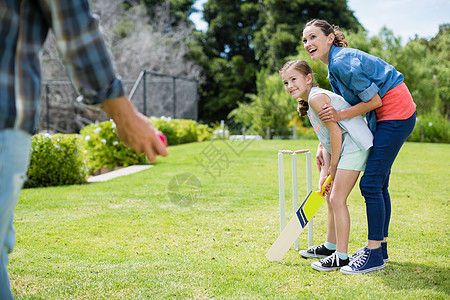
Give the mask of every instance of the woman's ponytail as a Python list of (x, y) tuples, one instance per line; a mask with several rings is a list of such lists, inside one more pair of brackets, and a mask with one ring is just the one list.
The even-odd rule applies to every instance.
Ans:
[(327, 36), (332, 33), (335, 35), (335, 40), (334, 38), (333, 44), (338, 47), (347, 47), (348, 43), (345, 39), (345, 35), (337, 25), (332, 25), (327, 22), (327, 21), (319, 19), (314, 19), (306, 23), (305, 28), (313, 25), (317, 27)]

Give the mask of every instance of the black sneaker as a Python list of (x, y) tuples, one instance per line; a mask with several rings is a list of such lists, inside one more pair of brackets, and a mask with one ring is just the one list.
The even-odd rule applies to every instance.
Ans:
[(324, 258), (329, 256), (335, 252), (335, 250), (330, 250), (325, 247), (324, 244), (320, 244), (322, 245), (317, 245), (312, 247), (306, 251), (304, 250), (300, 250), (299, 253), (302, 257), (307, 258)]
[(311, 265), (312, 268), (319, 271), (323, 271), (323, 272), (335, 270), (340, 269), (340, 268), (349, 264), (349, 258), (348, 258), (344, 260), (340, 259), (336, 253), (334, 253), (329, 256), (319, 261), (313, 262)]

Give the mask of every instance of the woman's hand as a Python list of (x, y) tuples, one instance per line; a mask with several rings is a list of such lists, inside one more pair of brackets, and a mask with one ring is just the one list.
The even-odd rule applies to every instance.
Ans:
[(362, 115), (368, 112), (378, 108), (382, 106), (382, 100), (378, 94), (375, 94), (370, 100), (366, 102), (362, 101), (357, 104), (345, 109), (337, 111), (329, 105), (321, 105), (322, 110), (318, 114), (319, 118), (324, 122), (333, 121), (338, 122), (338, 121)]
[(340, 116), (338, 111), (337, 111), (331, 106), (327, 104), (326, 104), (322, 106), (322, 110), (318, 113), (319, 118), (324, 122), (332, 121), (336, 122), (340, 121)]

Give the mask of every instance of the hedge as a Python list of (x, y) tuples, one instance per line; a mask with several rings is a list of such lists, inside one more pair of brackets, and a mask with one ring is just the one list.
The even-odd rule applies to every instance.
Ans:
[[(38, 134), (33, 136), (30, 166), (28, 172), (28, 180), (24, 187), (38, 187), (77, 184), (85, 183), (88, 174), (93, 174), (97, 171), (104, 168), (114, 169), (116, 167), (124, 167), (137, 164), (148, 164), (147, 156), (137, 154), (134, 150), (127, 147), (117, 138), (114, 121), (107, 121), (85, 126), (78, 134)], [(169, 145), (174, 145), (192, 142), (200, 142), (211, 138), (213, 129), (192, 120), (161, 118), (150, 118), (150, 122), (167, 137)]]
[(85, 151), (81, 148), (82, 142), (81, 136), (74, 134), (56, 134), (52, 136), (48, 134), (37, 134), (32, 137), (32, 147), (30, 165), (27, 174), (28, 179), (25, 184), (25, 187), (38, 187), (80, 184), (86, 182), (87, 168), (84, 163), (85, 155)]

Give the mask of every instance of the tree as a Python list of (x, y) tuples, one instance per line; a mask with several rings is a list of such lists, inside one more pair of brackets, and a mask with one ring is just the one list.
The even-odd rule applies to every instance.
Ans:
[[(175, 22), (176, 17), (171, 13), (168, 5), (153, 7), (152, 11), (155, 12), (154, 19), (148, 16), (146, 7), (136, 1), (128, 1), (126, 6), (121, 0), (94, 0), (92, 4), (92, 9), (95, 14), (99, 15), (103, 31), (119, 73), (124, 79), (136, 79), (142, 69), (156, 72), (199, 79), (201, 75), (201, 67), (191, 59), (190, 47), (194, 48), (197, 43), (192, 34), (194, 30), (193, 25), (189, 22)], [(65, 77), (53, 39), (51, 35), (44, 49), (44, 78), (56, 78)], [(186, 0), (181, 2), (185, 3), (190, 2)], [(177, 27), (171, 26), (176, 23)]]
[(247, 62), (251, 63), (255, 62), (253, 50), (251, 46), (252, 39), (255, 31), (258, 27), (258, 18), (259, 14), (258, 9), (257, 0), (246, 1), (236, 0), (225, 1), (215, 0), (209, 0), (204, 6), (204, 10), (203, 15), (205, 20), (209, 25), (206, 34), (206, 45), (209, 52), (208, 55), (214, 55), (214, 57), (230, 58), (236, 55), (241, 55)]
[(280, 67), (280, 63), (285, 57), (296, 54), (296, 48), (301, 42), (304, 25), (310, 20), (316, 18), (324, 19), (332, 24), (336, 24), (348, 31), (357, 31), (363, 28), (353, 14), (353, 11), (349, 10), (346, 0), (334, 0), (330, 1), (312, 0), (299, 0), (295, 1), (287, 0), (262, 0), (260, 3), (260, 22), (264, 24), (255, 34), (254, 45), (256, 57), (260, 64), (272, 71), (276, 71)]
[(213, 122), (219, 120), (225, 120), (229, 112), (236, 106), (239, 101), (246, 101), (245, 93), (255, 92), (256, 73), (259, 67), (255, 59), (251, 43), (254, 31), (258, 26), (258, 19), (257, 0), (248, 1), (234, 0), (229, 1), (209, 0), (204, 6), (203, 18), (209, 23), (208, 29), (201, 39), (203, 50), (207, 58), (202, 65), (206, 79), (200, 88), (201, 97), (199, 111), (202, 121)]
[(159, 12), (157, 8), (163, 7), (167, 11), (168, 11), (171, 17), (171, 22), (165, 25), (168, 27), (165, 29), (170, 30), (174, 27), (176, 27), (181, 24), (192, 23), (187, 19), (194, 10), (193, 5), (195, 1), (193, 0), (125, 0), (124, 3), (125, 7), (129, 8), (141, 4), (146, 8), (146, 13), (152, 21), (151, 25), (157, 24), (160, 17)]
[(450, 120), (450, 23), (440, 25), (438, 34), (429, 41), (428, 45), (432, 53), (431, 57), (436, 59), (434, 64), (431, 65), (435, 87), (435, 103), (432, 111), (437, 115), (441, 114)]
[(250, 102), (246, 94), (256, 94), (256, 74), (263, 68), (274, 71), (281, 67), (281, 63), (287, 56), (296, 54), (296, 49), (301, 40), (301, 32), (307, 20), (318, 17), (324, 18), (351, 30), (355, 30), (361, 26), (348, 8), (345, 0), (322, 1), (314, 0), (309, 1), (303, 0), (290, 1), (286, 0), (209, 0), (204, 6), (203, 17), (209, 25), (207, 32), (201, 37), (201, 43), (208, 61), (203, 64), (205, 75), (205, 80), (201, 87), (200, 116), (203, 121), (212, 122), (225, 118), (233, 108), (237, 107), (237, 102)]
[(257, 84), (257, 94), (249, 94), (250, 103), (239, 102), (238, 107), (232, 110), (229, 115), (235, 122), (239, 123), (250, 132), (254, 134), (264, 135), (268, 127), (276, 132), (286, 129), (289, 122), (297, 115), (296, 111), (297, 103), (285, 90), (282, 82), (278, 74), (269, 74), (266, 70), (262, 69), (257, 75), (256, 86)]

